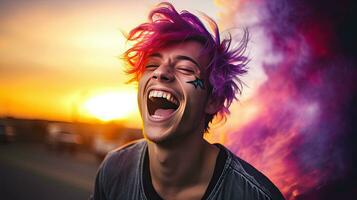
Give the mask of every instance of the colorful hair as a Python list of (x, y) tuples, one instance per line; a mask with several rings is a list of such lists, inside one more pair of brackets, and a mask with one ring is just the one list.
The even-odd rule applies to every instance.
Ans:
[(170, 3), (161, 3), (149, 13), (149, 22), (142, 24), (131, 30), (127, 38), (128, 41), (133, 41), (135, 44), (124, 53), (124, 58), (129, 64), (130, 68), (127, 69), (127, 73), (134, 76), (130, 81), (137, 81), (144, 69), (144, 64), (145, 58), (156, 50), (173, 43), (179, 43), (184, 41), (193, 40), (197, 41), (205, 46), (204, 51), (209, 55), (210, 61), (206, 69), (206, 73), (209, 80), (206, 84), (208, 83), (209, 93), (221, 106), (217, 113), (211, 115), (207, 115), (205, 121), (205, 131), (207, 131), (210, 123), (215, 115), (219, 115), (221, 119), (226, 117), (229, 112), (229, 107), (234, 99), (236, 99), (236, 93), (241, 93), (242, 83), (238, 76), (247, 72), (246, 68), (247, 58), (243, 54), (246, 48), (248, 40), (248, 31), (244, 29), (244, 35), (237, 49), (231, 49), (231, 43), (232, 39), (230, 35), (227, 39), (220, 40), (219, 30), (217, 24), (210, 18), (202, 13), (204, 18), (210, 26), (213, 33), (212, 35), (205, 27), (205, 26), (198, 17), (189, 12), (184, 10), (178, 13)]

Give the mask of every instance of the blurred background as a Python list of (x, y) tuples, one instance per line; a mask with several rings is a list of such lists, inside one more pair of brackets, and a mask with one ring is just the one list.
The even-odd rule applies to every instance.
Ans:
[[(92, 191), (96, 170), (107, 152), (127, 142), (141, 137), (141, 121), (137, 106), (136, 84), (126, 84), (128, 78), (123, 71), (125, 64), (119, 57), (130, 44), (126, 43), (123, 34), (147, 19), (147, 14), (160, 1), (128, 1), (116, 0), (94, 1), (90, 0), (68, 1), (19, 0), (15, 1), (0, 0), (0, 194), (2, 199), (87, 199)], [(169, 1), (179, 10), (185, 9), (197, 14), (202, 11), (217, 21), (225, 38), (230, 31), (237, 45), (242, 34), (242, 28), (247, 27), (250, 32), (250, 42), (246, 52), (250, 58), (249, 73), (241, 78), (245, 84), (242, 95), (231, 107), (231, 114), (225, 123), (215, 123), (206, 137), (210, 142), (220, 142), (268, 176), (279, 188), (287, 199), (351, 199), (357, 194), (356, 175), (356, 115), (357, 111), (356, 26), (356, 2), (345, 0), (337, 2), (330, 0), (312, 2), (305, 0), (233, 0), (193, 1)]]

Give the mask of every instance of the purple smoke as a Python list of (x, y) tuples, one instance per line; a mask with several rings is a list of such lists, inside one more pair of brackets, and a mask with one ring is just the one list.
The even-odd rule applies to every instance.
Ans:
[[(223, 6), (228, 7), (223, 23), (233, 26), (248, 26), (252, 35), (256, 34), (267, 39), (264, 50), (267, 55), (272, 55), (276, 62), (271, 62), (264, 58), (250, 58), (259, 60), (267, 78), (248, 101), (262, 108), (250, 121), (229, 134), (227, 142), (231, 149), (262, 171), (276, 183), (287, 199), (328, 199), (338, 197), (352, 198), (357, 188), (352, 180), (356, 175), (356, 163), (354, 143), (356, 139), (356, 119), (357, 85), (355, 81), (357, 77), (356, 60), (356, 39), (357, 35), (353, 20), (357, 18), (356, 5), (351, 1), (336, 1), (278, 0), (238, 1), (233, 9), (229, 2), (223, 2)], [(259, 41), (253, 37), (251, 47), (254, 51), (254, 42)], [(255, 15), (249, 18), (249, 14)]]

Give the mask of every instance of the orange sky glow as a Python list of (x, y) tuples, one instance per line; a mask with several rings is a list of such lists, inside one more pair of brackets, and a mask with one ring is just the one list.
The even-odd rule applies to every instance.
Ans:
[[(42, 119), (91, 122), (96, 121), (122, 120), (134, 126), (140, 126), (141, 122), (136, 103), (136, 86), (132, 84), (125, 84), (128, 78), (123, 71), (125, 65), (119, 57), (128, 46), (122, 33), (145, 21), (149, 10), (156, 5), (159, 1), (143, 1), (139, 4), (128, 1), (78, 1), (74, 2), (48, 1), (31, 0), (27, 2), (17, 3), (9, 1), (1, 2), (0, 35), (0, 116), (10, 116)], [(214, 2), (202, 4), (198, 1), (192, 4), (188, 1), (171, 2), (179, 9), (198, 10), (205, 12), (215, 18), (218, 11)], [(110, 105), (113, 109), (109, 109), (102, 104)], [(115, 97), (119, 104), (109, 98)], [(123, 109), (129, 105), (130, 111)], [(127, 105), (121, 105), (124, 101)]]
[[(0, 118), (5, 116), (33, 119), (55, 120), (73, 122), (105, 123), (114, 120), (133, 128), (141, 128), (142, 124), (137, 104), (137, 85), (125, 83), (130, 79), (124, 72), (125, 64), (119, 57), (129, 46), (125, 41), (123, 34), (146, 20), (149, 12), (160, 1), (131, 1), (111, 0), (99, 1), (89, 0), (67, 1), (53, 1), (31, 0), (18, 2), (10, 1), (0, 1)], [(268, 78), (262, 68), (263, 63), (272, 63), (280, 61), (279, 55), (270, 55), (270, 43), (259, 28), (252, 32), (246, 54), (251, 59), (248, 65), (249, 73), (242, 77), (244, 84), (242, 95), (230, 108), (231, 114), (224, 123), (214, 123), (206, 137), (210, 142), (218, 142), (232, 146), (245, 135), (239, 132), (239, 128), (249, 123), (261, 114), (270, 113), (263, 107), (268, 105), (267, 100), (257, 97), (253, 98), (257, 89)], [(256, 20), (250, 10), (245, 18), (234, 18), (229, 15), (230, 8), (238, 8), (240, 3), (245, 1), (221, 0), (210, 1), (202, 0), (193, 1), (187, 0), (169, 1), (179, 10), (186, 9), (195, 13), (202, 11), (215, 20), (220, 27), (221, 31), (232, 30), (230, 24), (236, 24), (248, 25)], [(273, 177), (273, 181), (280, 180), (280, 175), (285, 173), (281, 168), (277, 167), (272, 170), (265, 166), (282, 166), (279, 159), (283, 157), (280, 150), (289, 145), (288, 141), (296, 135), (293, 126), (286, 138), (278, 136), (263, 146), (271, 149), (265, 152), (266, 158), (276, 157), (268, 160), (277, 164), (267, 162), (249, 151), (251, 146), (243, 144), (239, 150), (243, 156)], [(285, 192), (290, 190), (291, 185), (281, 182), (281, 186)], [(225, 9), (221, 8), (220, 4), (228, 4)], [(235, 133), (234, 137), (229, 138), (228, 133)]]

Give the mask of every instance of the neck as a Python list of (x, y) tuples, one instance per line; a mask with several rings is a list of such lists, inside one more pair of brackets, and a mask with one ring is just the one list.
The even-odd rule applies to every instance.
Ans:
[(197, 185), (208, 184), (213, 173), (215, 164), (215, 161), (218, 154), (218, 148), (204, 140), (201, 134), (196, 134), (197, 138), (190, 138), (186, 140), (178, 142), (180, 144), (170, 145), (162, 145), (150, 142), (148, 143), (150, 166), (150, 171), (154, 187), (160, 194), (160, 191), (164, 191), (168, 193), (177, 193), (188, 187)]

